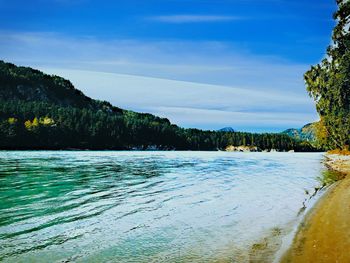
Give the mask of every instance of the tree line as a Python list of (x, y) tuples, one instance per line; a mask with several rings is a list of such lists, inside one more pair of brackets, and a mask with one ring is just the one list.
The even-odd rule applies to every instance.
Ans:
[(17, 100), (0, 101), (0, 148), (5, 149), (113, 149), (117, 150), (130, 149), (138, 149), (142, 150), (155, 148), (165, 150), (223, 150), (230, 145), (238, 146), (243, 145), (256, 146), (260, 149), (274, 149), (282, 151), (294, 150), (301, 151), (310, 151), (315, 149), (307, 142), (297, 141), (285, 134), (275, 134), (269, 133), (259, 134), (240, 132), (205, 131), (196, 129), (185, 129), (172, 124), (166, 119), (149, 114), (145, 114), (129, 111), (115, 112), (85, 108), (78, 108), (69, 106), (65, 107), (44, 102), (32, 102)]

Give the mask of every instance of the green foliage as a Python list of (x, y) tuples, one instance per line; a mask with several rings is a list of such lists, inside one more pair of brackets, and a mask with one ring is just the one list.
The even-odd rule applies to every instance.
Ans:
[(309, 71), (304, 74), (308, 92), (313, 97), (316, 102), (316, 107), (321, 119), (320, 127), (321, 131), (317, 134), (321, 135), (320, 140), (325, 147), (330, 149), (335, 148), (347, 148), (350, 143), (350, 52), (350, 34), (349, 30), (350, 18), (350, 1), (345, 1), (337, 0), (338, 10), (333, 16), (338, 22), (333, 31), (332, 39), (333, 43), (327, 50), (327, 57), (320, 64), (311, 67)]
[[(0, 148), (7, 149), (65, 149), (69, 148), (88, 149), (147, 149), (155, 146), (160, 149), (195, 150), (213, 150), (224, 149), (229, 145), (249, 145), (256, 146), (262, 149), (295, 150), (305, 151), (314, 149), (307, 143), (297, 141), (284, 134), (255, 134), (240, 132), (227, 132), (205, 131), (194, 129), (184, 129), (170, 123), (169, 120), (157, 117), (150, 114), (143, 114), (127, 111), (120, 113), (97, 111), (92, 109), (68, 107), (63, 107), (42, 102), (30, 102), (16, 100), (12, 101), (0, 101), (0, 131), (1, 135)], [(17, 121), (8, 121), (13, 119)]]
[(150, 114), (138, 113), (117, 108), (108, 103), (87, 98), (81, 91), (75, 89), (70, 82), (59, 77), (47, 75), (39, 71), (28, 68), (18, 67), (12, 64), (0, 62), (0, 149), (7, 149), (138, 149), (142, 150), (154, 148), (168, 150), (212, 150), (225, 149), (228, 145), (241, 146), (239, 145), (256, 146), (261, 149), (267, 149), (307, 151), (314, 150), (310, 143), (297, 141), (284, 134), (257, 134), (238, 132), (212, 131), (206, 131), (195, 129), (184, 129), (170, 123), (168, 119), (158, 117)]

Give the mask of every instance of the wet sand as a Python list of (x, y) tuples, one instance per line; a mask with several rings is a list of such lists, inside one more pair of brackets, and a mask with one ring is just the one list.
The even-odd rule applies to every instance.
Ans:
[(347, 175), (340, 181), (331, 186), (330, 188), (314, 207), (306, 216), (299, 229), (290, 248), (282, 258), (281, 263), (304, 263), (319, 262), (317, 263), (327, 262), (334, 263), (332, 262), (346, 263), (350, 262), (350, 171), (350, 156), (328, 155), (326, 166)]

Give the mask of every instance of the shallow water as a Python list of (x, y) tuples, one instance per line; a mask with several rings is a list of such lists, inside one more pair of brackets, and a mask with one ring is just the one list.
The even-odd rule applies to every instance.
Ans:
[(317, 179), (324, 168), (321, 163), (323, 155), (319, 153), (240, 153), (218, 152), (151, 152), (37, 151), (21, 151), (13, 152), (1, 151), (0, 156), (0, 260), (7, 262), (51, 262), (55, 261), (94, 262), (205, 262), (218, 260), (245, 261), (252, 244), (260, 240), (274, 229), (286, 229), (296, 218), (307, 196), (319, 183)]

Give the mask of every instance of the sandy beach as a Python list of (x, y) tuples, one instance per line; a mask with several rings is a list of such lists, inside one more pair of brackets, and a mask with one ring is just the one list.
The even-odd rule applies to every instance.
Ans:
[(343, 179), (332, 185), (311, 211), (307, 214), (298, 231), (290, 248), (282, 258), (280, 262), (285, 263), (304, 262), (302, 263), (315, 262), (337, 262), (341, 263), (350, 262), (350, 176), (346, 176), (350, 174), (350, 156), (330, 155), (327, 156), (326, 166), (345, 175)]

